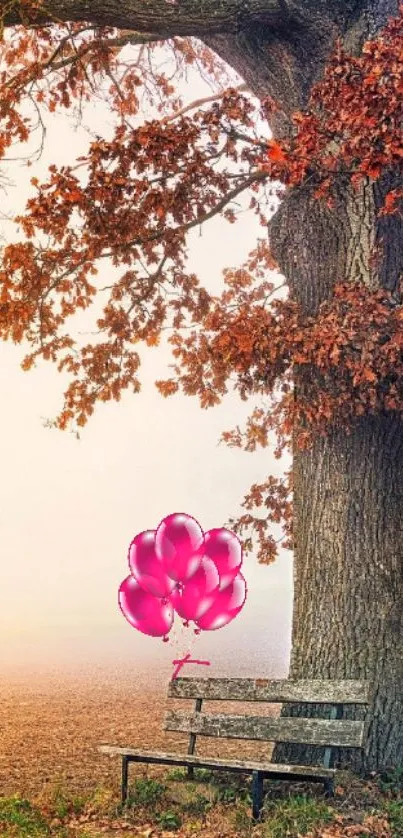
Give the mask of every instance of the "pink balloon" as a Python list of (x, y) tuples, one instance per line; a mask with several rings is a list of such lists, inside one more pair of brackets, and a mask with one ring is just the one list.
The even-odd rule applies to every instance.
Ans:
[(211, 558), (217, 568), (220, 578), (220, 591), (225, 589), (235, 579), (242, 564), (242, 547), (240, 542), (234, 533), (225, 528), (217, 528), (209, 531), (205, 534), (204, 551), (206, 557)]
[(171, 594), (169, 599), (177, 613), (185, 620), (196, 620), (202, 616), (214, 603), (215, 596), (219, 589), (219, 575), (214, 562), (207, 558), (203, 558), (199, 567), (188, 582), (184, 584), (180, 590), (176, 587)]
[(177, 582), (186, 583), (199, 568), (203, 554), (204, 540), (204, 534), (198, 522), (192, 517), (183, 513), (173, 513), (162, 520), (157, 529), (155, 540), (155, 547), (157, 555), (161, 560), (166, 574)]
[(156, 597), (144, 590), (131, 574), (120, 584), (118, 599), (120, 608), (127, 621), (135, 628), (141, 632), (150, 636), (159, 637), (168, 634), (173, 624), (174, 618), (173, 609), (169, 602)]
[(216, 630), (226, 625), (234, 619), (242, 609), (246, 599), (247, 591), (246, 581), (240, 571), (233, 581), (223, 590), (219, 590), (216, 595), (215, 600), (211, 608), (203, 614), (201, 618), (196, 621), (199, 628), (205, 630)]
[(169, 596), (174, 587), (175, 582), (166, 575), (161, 561), (156, 554), (155, 549), (155, 530), (147, 530), (137, 535), (130, 544), (128, 559), (131, 572), (144, 590), (157, 597), (163, 598)]

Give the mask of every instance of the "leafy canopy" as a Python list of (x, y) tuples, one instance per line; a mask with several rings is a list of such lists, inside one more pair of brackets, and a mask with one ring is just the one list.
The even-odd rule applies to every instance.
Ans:
[[(275, 265), (265, 234), (242, 267), (225, 270), (223, 294), (213, 297), (186, 268), (186, 233), (220, 213), (232, 224), (238, 221), (232, 203), (242, 192), (250, 195), (250, 207), (265, 228), (270, 217), (266, 206), (290, 187), (311, 184), (318, 200), (325, 201), (329, 211), (334, 211), (333, 184), (350, 180), (357, 190), (365, 177), (377, 181), (386, 171), (402, 169), (403, 11), (354, 58), (338, 43), (321, 82), (314, 88), (307, 112), (294, 114), (294, 132), (284, 141), (268, 140), (270, 120), (277, 104), (269, 98), (259, 103), (241, 86), (235, 88), (225, 68), (204, 45), (191, 39), (175, 38), (163, 44), (175, 62), (177, 80), (194, 64), (216, 87), (211, 97), (187, 105), (154, 59), (163, 46), (138, 33), (56, 21), (44, 28), (30, 28), (38, 4), (20, 0), (21, 26), (3, 30), (0, 48), (0, 160), (14, 143), (28, 142), (35, 125), (29, 107), (43, 127), (47, 112), (73, 111), (80, 116), (85, 102), (104, 95), (114, 118), (113, 139), (94, 138), (86, 155), (62, 168), (51, 165), (46, 183), (32, 177), (34, 196), (28, 200), (25, 214), (15, 219), (25, 237), (4, 247), (0, 275), (0, 337), (31, 345), (22, 367), (28, 371), (39, 358), (50, 359), (71, 376), (63, 407), (54, 424), (61, 429), (85, 425), (98, 401), (119, 400), (124, 390), (140, 391), (138, 343), (157, 346), (163, 330), (169, 327), (175, 364), (173, 377), (156, 385), (165, 397), (181, 389), (199, 398), (202, 408), (217, 405), (231, 386), (245, 399), (254, 394), (266, 396), (266, 407), (253, 410), (245, 429), (223, 433), (225, 442), (250, 450), (267, 445), (274, 432), (279, 457), (293, 438), (300, 448), (337, 425), (347, 428), (362, 414), (403, 410), (402, 308), (399, 287), (392, 294), (381, 287), (347, 283), (342, 275), (333, 295), (313, 313), (303, 310), (293, 299), (281, 296), (271, 278)], [(283, 523), (286, 539), (284, 546), (291, 546), (291, 474), (253, 486), (244, 501), (245, 514), (231, 525), (241, 533), (252, 528), (258, 534), (261, 561), (272, 561), (277, 545), (270, 531), (271, 522)], [(81, 309), (87, 309), (106, 292), (110, 292), (97, 323), (97, 340), (83, 346), (73, 335), (68, 321)], [(106, 257), (121, 272), (109, 289), (99, 288), (96, 265)], [(402, 189), (389, 190), (380, 213), (402, 213)], [(293, 386), (295, 370), (310, 370), (310, 390), (296, 397)], [(143, 105), (154, 107), (155, 119), (141, 120)], [(255, 510), (265, 507), (263, 518)]]

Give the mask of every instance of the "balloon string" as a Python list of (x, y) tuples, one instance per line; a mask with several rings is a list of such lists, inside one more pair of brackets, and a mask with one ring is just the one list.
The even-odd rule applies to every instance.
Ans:
[(173, 650), (177, 659), (180, 656), (185, 657), (185, 648), (188, 655), (191, 656), (193, 645), (197, 638), (190, 629), (190, 627), (181, 622), (179, 632), (174, 623), (171, 631), (173, 644), (172, 642)]
[(183, 652), (183, 640), (184, 630), (189, 630), (189, 623), (182, 623), (179, 637), (177, 630), (172, 626), (172, 633), (174, 644), (178, 651), (176, 657), (172, 662), (173, 666), (175, 667), (170, 680), (177, 678), (183, 666), (188, 662), (194, 664), (210, 665), (210, 661), (204, 661), (193, 659), (191, 652), (193, 644), (200, 633), (200, 630), (195, 630), (193, 634), (188, 635), (187, 651), (186, 656)]
[(179, 634), (176, 634), (176, 654), (182, 654), (184, 647), (189, 645), (189, 640), (186, 644), (187, 634), (187, 630), (182, 621), (181, 624)]

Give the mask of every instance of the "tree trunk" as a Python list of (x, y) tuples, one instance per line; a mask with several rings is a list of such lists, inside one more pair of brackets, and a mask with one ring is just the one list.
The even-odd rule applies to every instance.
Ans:
[[(311, 451), (294, 451), (294, 602), (290, 678), (368, 679), (375, 685), (365, 757), (338, 750), (335, 764), (348, 765), (367, 771), (383, 769), (403, 763), (403, 423), (398, 415), (364, 417), (355, 423), (350, 434), (339, 430), (316, 441)], [(377, 221), (376, 212), (383, 193), (395, 183), (390, 173), (378, 187), (366, 182), (357, 194), (345, 182), (335, 189), (336, 207), (332, 212), (303, 188), (288, 195), (271, 225), (271, 248), (290, 284), (291, 293), (309, 313), (315, 313), (321, 301), (329, 297), (336, 280), (360, 280), (370, 288), (380, 284), (394, 290), (402, 271), (402, 220)], [(274, 751), (274, 761), (315, 762), (324, 755), (315, 748), (280, 745)], [(370, 253), (386, 234), (387, 244), (375, 273)], [(306, 374), (297, 373), (295, 384), (300, 391), (310, 386)], [(283, 714), (300, 715), (308, 709), (297, 705)], [(362, 718), (356, 707), (345, 712), (345, 718)], [(310, 708), (313, 715), (323, 715), (319, 707)]]
[[(316, 442), (312, 450), (294, 456), (295, 500), (294, 605), (290, 678), (350, 678), (367, 679), (375, 684), (374, 701), (371, 709), (365, 760), (353, 759), (352, 766), (366, 770), (378, 770), (403, 764), (403, 621), (402, 617), (403, 577), (402, 547), (403, 541), (403, 426), (399, 416), (363, 417), (349, 435), (339, 432)], [(323, 755), (316, 749), (278, 747), (275, 754), (275, 760), (314, 761)], [(340, 750), (337, 754), (337, 764), (348, 764), (351, 755)], [(362, 718), (345, 713), (345, 717)], [(295, 708), (297, 716), (302, 708)]]

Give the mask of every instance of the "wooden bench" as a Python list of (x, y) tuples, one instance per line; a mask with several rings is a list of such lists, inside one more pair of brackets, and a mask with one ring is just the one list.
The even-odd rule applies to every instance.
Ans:
[[(263, 801), (263, 782), (264, 778), (322, 782), (327, 796), (334, 795), (335, 768), (333, 768), (332, 749), (336, 747), (349, 748), (363, 748), (365, 739), (365, 722), (341, 718), (344, 705), (368, 705), (370, 701), (370, 686), (368, 682), (351, 681), (297, 681), (285, 680), (208, 678), (204, 679), (178, 678), (169, 683), (168, 698), (195, 699), (195, 713), (188, 714), (173, 710), (166, 712), (164, 730), (190, 733), (188, 754), (157, 752), (103, 745), (99, 749), (102, 753), (122, 755), (122, 802), (126, 802), (128, 789), (128, 766), (130, 762), (165, 764), (188, 767), (188, 776), (192, 777), (194, 767), (252, 773), (252, 812), (254, 821), (259, 818)], [(263, 761), (204, 757), (194, 755), (197, 735), (202, 736), (312, 745), (325, 747), (323, 764), (318, 766), (284, 765)], [(202, 702), (207, 700), (254, 701), (281, 704), (287, 703), (321, 704), (330, 705), (330, 718), (270, 717), (201, 713)]]

